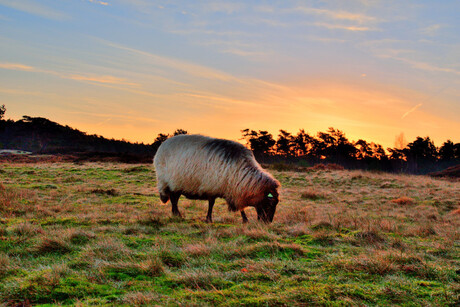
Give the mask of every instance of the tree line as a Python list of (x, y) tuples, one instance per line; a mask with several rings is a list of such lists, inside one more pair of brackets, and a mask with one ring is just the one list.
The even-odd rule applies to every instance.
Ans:
[(419, 137), (402, 148), (387, 148), (387, 152), (381, 145), (361, 139), (355, 142), (348, 139), (343, 131), (331, 127), (325, 132), (319, 132), (314, 136), (301, 129), (295, 135), (281, 129), (276, 139), (266, 131), (245, 129), (241, 131), (243, 138), (258, 160), (266, 162), (278, 161), (293, 162), (305, 162), (310, 164), (321, 163), (336, 163), (349, 168), (357, 168), (374, 169), (388, 171), (400, 171), (414, 173), (424, 173), (460, 163), (460, 143), (454, 143), (450, 140), (445, 141), (440, 148), (436, 147), (430, 137)]
[[(425, 173), (442, 169), (460, 163), (460, 143), (454, 143), (450, 140), (445, 141), (440, 147), (436, 147), (432, 140), (428, 137), (418, 137), (413, 141), (397, 147), (384, 149), (381, 145), (363, 140), (350, 141), (343, 131), (331, 127), (327, 131), (310, 134), (301, 129), (295, 134), (281, 129), (276, 137), (267, 131), (247, 129), (241, 130), (242, 136), (240, 140), (246, 143), (247, 147), (251, 149), (259, 162), (266, 163), (283, 162), (308, 166), (320, 163), (336, 163), (348, 168), (370, 169), (396, 172)], [(44, 118), (25, 116), (21, 119), (16, 121), (3, 119), (6, 111), (5, 105), (0, 105), (0, 148), (25, 150), (43, 154), (61, 154), (81, 152), (91, 153), (143, 155), (151, 159), (163, 141), (171, 137), (180, 134), (188, 134), (185, 129), (177, 129), (172, 134), (162, 133), (158, 134), (151, 144), (134, 143), (123, 140), (107, 139), (98, 135), (89, 135), (76, 129), (56, 123)]]

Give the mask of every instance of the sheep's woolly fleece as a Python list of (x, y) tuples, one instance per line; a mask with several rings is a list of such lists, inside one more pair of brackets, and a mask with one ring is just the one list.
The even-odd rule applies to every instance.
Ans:
[(219, 197), (226, 198), (231, 211), (241, 210), (249, 204), (254, 204), (258, 202), (264, 197), (264, 193), (271, 188), (279, 188), (279, 182), (268, 173), (262, 169), (253, 156), (252, 152), (239, 143), (232, 141), (212, 138), (200, 135), (179, 135), (165, 141), (160, 147), (154, 159), (159, 192), (169, 191), (180, 191), (185, 194)]

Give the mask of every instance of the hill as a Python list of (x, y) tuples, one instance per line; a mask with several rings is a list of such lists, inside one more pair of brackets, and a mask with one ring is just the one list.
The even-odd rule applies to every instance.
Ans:
[(23, 119), (17, 121), (7, 120), (0, 120), (0, 148), (23, 150), (41, 154), (61, 154), (89, 152), (93, 153), (97, 152), (102, 153), (122, 154), (145, 155), (153, 156), (154, 152), (154, 148), (150, 145), (129, 142), (105, 138), (97, 135), (89, 135), (76, 129), (56, 123), (45, 118), (24, 116)]

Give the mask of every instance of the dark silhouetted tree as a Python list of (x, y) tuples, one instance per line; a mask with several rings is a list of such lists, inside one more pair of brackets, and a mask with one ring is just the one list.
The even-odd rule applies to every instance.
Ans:
[(415, 141), (411, 143), (409, 143), (403, 151), (406, 156), (408, 160), (428, 162), (429, 161), (431, 162), (436, 161), (438, 153), (436, 148), (432, 140), (428, 137), (423, 138), (418, 136)]
[(276, 142), (276, 148), (277, 154), (281, 155), (286, 157), (295, 155), (293, 148), (294, 148), (294, 138), (291, 133), (288, 132), (284, 130), (280, 130), (280, 133)]
[(456, 157), (455, 148), (455, 144), (450, 140), (445, 141), (439, 150), (439, 156), (441, 161), (451, 161), (455, 159)]
[(363, 160), (367, 158), (372, 157), (372, 152), (371, 145), (366, 141), (361, 139), (354, 143), (357, 150), (356, 156), (358, 160)]
[(353, 144), (347, 139), (344, 133), (340, 130), (330, 127), (327, 132), (319, 132), (318, 137), (319, 143), (315, 144), (317, 147), (317, 154), (319, 154), (323, 157), (325, 157), (332, 161), (337, 162), (345, 162), (353, 160), (356, 154), (357, 150)]
[(417, 137), (416, 140), (409, 144), (402, 151), (405, 156), (407, 163), (407, 170), (410, 172), (424, 172), (432, 168), (437, 159), (438, 154), (437, 149), (432, 141), (429, 137), (421, 138), (423, 137)]
[(6, 111), (5, 105), (1, 105), (0, 108), (0, 120), (2, 120)]
[(188, 134), (189, 133), (185, 130), (181, 129), (176, 129), (173, 134), (173, 136), (184, 134)]
[(305, 129), (300, 129), (296, 136), (293, 137), (293, 147), (294, 155), (298, 157), (300, 157), (308, 155), (311, 150), (312, 147), (315, 139), (307, 133), (303, 130)]
[(268, 155), (273, 152), (273, 148), (276, 142), (273, 138), (273, 136), (266, 131), (262, 131), (260, 130), (257, 132), (253, 130), (245, 129), (240, 131), (243, 133), (243, 137), (247, 142), (247, 144), (257, 158), (263, 158), (264, 155)]

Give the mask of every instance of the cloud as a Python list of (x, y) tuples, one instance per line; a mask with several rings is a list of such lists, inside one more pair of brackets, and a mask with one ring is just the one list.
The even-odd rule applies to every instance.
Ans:
[(320, 9), (300, 6), (288, 11), (292, 11), (311, 15), (315, 15), (324, 16), (331, 19), (338, 20), (345, 20), (357, 22), (361, 24), (371, 22), (377, 21), (377, 18), (371, 16), (343, 11), (336, 11), (324, 9)]
[(37, 70), (33, 67), (26, 65), (17, 63), (13, 63), (3, 62), (4, 63), (0, 63), (0, 68), (3, 69), (13, 70), (28, 71), (35, 71)]
[(400, 61), (405, 63), (408, 64), (414, 68), (427, 71), (434, 72), (440, 72), (453, 74), (458, 75), (460, 75), (460, 71), (452, 68), (439, 67), (430, 63), (412, 60), (413, 59), (408, 59), (400, 57), (391, 57), (392, 59)]
[(0, 69), (14, 70), (21, 71), (34, 72), (41, 73), (58, 76), (60, 78), (93, 83), (119, 85), (134, 87), (140, 87), (140, 85), (136, 83), (130, 82), (125, 79), (113, 76), (108, 75), (82, 74), (72, 74), (59, 72), (51, 70), (42, 69), (23, 64), (18, 63), (0, 62)]
[(107, 2), (100, 1), (96, 0), (88, 0), (89, 2), (105, 6), (107, 6), (110, 4)]
[(335, 38), (331, 38), (315, 36), (309, 35), (311, 36), (307, 36), (307, 40), (308, 39), (312, 41), (318, 41), (324, 43), (344, 43), (347, 41), (344, 39)]
[(62, 75), (63, 78), (70, 79), (78, 81), (84, 81), (100, 83), (111, 84), (126, 85), (131, 86), (138, 87), (141, 85), (134, 83), (130, 82), (125, 79), (112, 76), (108, 75), (103, 76), (97, 75), (86, 75), (88, 76), (80, 75)]
[(321, 22), (316, 22), (318, 23), (313, 23), (314, 26), (327, 28), (328, 29), (335, 29), (351, 31), (355, 32), (358, 31), (376, 31), (376, 29), (371, 28), (363, 26), (342, 25), (336, 24), (325, 23)]
[(438, 24), (435, 24), (431, 25), (422, 29), (421, 30), (422, 34), (429, 36), (435, 36), (437, 34), (438, 30), (442, 28), (442, 25)]
[(169, 67), (176, 70), (181, 71), (193, 76), (209, 79), (215, 79), (223, 81), (227, 81), (236, 80), (233, 76), (217, 70), (203, 66), (177, 59), (158, 55), (144, 51), (132, 48), (118, 44), (102, 40), (100, 40), (108, 46), (146, 57), (154, 61), (156, 65)]
[(423, 105), (422, 103), (421, 103), (417, 105), (412, 108), (408, 111), (402, 115), (401, 119), (403, 119), (411, 113), (413, 112)]
[(225, 53), (232, 54), (243, 57), (255, 57), (259, 59), (260, 59), (260, 57), (269, 55), (272, 54), (268, 52), (256, 51), (252, 51), (244, 50), (236, 48), (229, 48), (231, 49), (226, 49), (221, 52)]
[(49, 19), (56, 20), (64, 20), (69, 18), (68, 15), (49, 8), (36, 2), (37, 1), (23, 0), (19, 1), (15, 0), (0, 0), (0, 5), (8, 7), (17, 10), (34, 15)]

